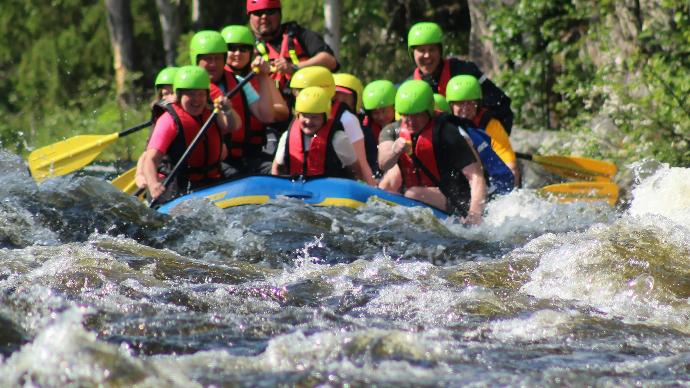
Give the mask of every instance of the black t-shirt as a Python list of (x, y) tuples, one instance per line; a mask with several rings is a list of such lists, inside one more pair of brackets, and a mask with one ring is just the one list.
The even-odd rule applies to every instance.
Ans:
[[(326, 52), (335, 58), (334, 53), (321, 36), (315, 32), (304, 28), (295, 22), (289, 22), (281, 24), (281, 31), (291, 34), (295, 36), (309, 58), (321, 52)], [(283, 37), (281, 33), (268, 42), (276, 51), (280, 52), (282, 44)], [(338, 71), (340, 64), (338, 63), (336, 57), (336, 67), (333, 71), (334, 73)]]

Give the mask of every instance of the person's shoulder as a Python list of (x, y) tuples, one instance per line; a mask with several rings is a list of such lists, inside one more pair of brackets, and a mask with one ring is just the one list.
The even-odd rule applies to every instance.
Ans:
[(284, 32), (290, 35), (297, 35), (304, 32), (305, 31), (310, 31), (294, 21), (290, 21), (282, 24), (283, 33)]
[(482, 73), (483, 74), (479, 68), (474, 62), (461, 59), (457, 57), (449, 57), (447, 59), (449, 63), (451, 75), (455, 75), (468, 74), (477, 77), (481, 77)]

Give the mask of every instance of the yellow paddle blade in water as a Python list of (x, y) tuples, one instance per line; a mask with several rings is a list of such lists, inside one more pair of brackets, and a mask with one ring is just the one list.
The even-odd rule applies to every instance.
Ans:
[(559, 202), (565, 203), (574, 202), (589, 202), (606, 201), (609, 205), (614, 206), (618, 200), (619, 192), (618, 185), (612, 182), (606, 181), (589, 181), (585, 182), (573, 182), (550, 185), (539, 189), (539, 192), (555, 199)]
[(79, 135), (54, 144), (37, 149), (30, 154), (28, 160), (29, 168), (34, 179), (38, 182), (50, 177), (61, 176), (67, 174), (83, 167), (92, 162), (102, 151), (107, 146), (119, 138), (119, 133), (107, 135)]
[(128, 194), (133, 195), (138, 189), (135, 183), (136, 166), (123, 173), (111, 181), (111, 184), (120, 190)]
[(542, 165), (546, 170), (558, 175), (571, 178), (593, 180), (611, 180), (617, 171), (616, 165), (610, 162), (575, 156), (547, 156), (516, 153), (518, 157), (536, 162)]

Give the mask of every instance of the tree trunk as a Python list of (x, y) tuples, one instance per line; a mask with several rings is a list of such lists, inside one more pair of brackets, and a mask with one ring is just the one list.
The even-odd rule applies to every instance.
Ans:
[(201, 24), (201, 7), (200, 0), (193, 0), (192, 3), (192, 9), (191, 18), (192, 26), (195, 31), (199, 29)]
[(494, 48), (493, 44), (489, 38), (490, 34), (489, 26), (486, 24), (487, 8), (491, 6), (491, 2), (487, 2), (480, 0), (468, 0), (468, 5), (470, 13), (471, 26), (469, 48), (469, 59), (477, 64), (478, 67), (490, 78), (494, 77), (500, 70), (500, 68)]
[(121, 104), (127, 104), (133, 101), (133, 96), (131, 92), (127, 92), (132, 88), (127, 88), (127, 77), (134, 67), (133, 36), (132, 19), (129, 0), (104, 0), (107, 12), (107, 21), (113, 53), (117, 96)]
[(331, 48), (337, 58), (339, 55), (341, 28), (341, 5), (340, 0), (324, 0), (324, 10), (325, 26), (326, 32), (324, 37), (326, 42)]
[(165, 60), (166, 66), (174, 66), (177, 54), (176, 50), (177, 46), (177, 42), (180, 35), (179, 13), (177, 7), (178, 1), (174, 0), (156, 0), (162, 32), (163, 44), (165, 52)]

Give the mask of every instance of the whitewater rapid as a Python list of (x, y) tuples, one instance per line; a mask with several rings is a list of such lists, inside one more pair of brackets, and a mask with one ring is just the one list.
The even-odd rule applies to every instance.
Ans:
[(469, 228), (451, 220), (438, 220), (427, 210), (399, 208), (373, 202), (360, 209), (314, 208), (290, 199), (273, 200), (269, 205), (220, 210), (201, 200), (187, 204), (171, 217), (157, 214), (96, 178), (70, 176), (35, 185), (17, 158), (3, 153), (0, 171), (0, 264), (0, 386), (179, 386), (370, 385), (393, 386), (428, 385), (522, 385), (674, 386), (690, 384), (690, 170), (647, 162), (632, 166), (637, 175), (628, 199), (615, 209), (603, 204), (557, 204), (525, 188), (489, 203), (482, 226)]

